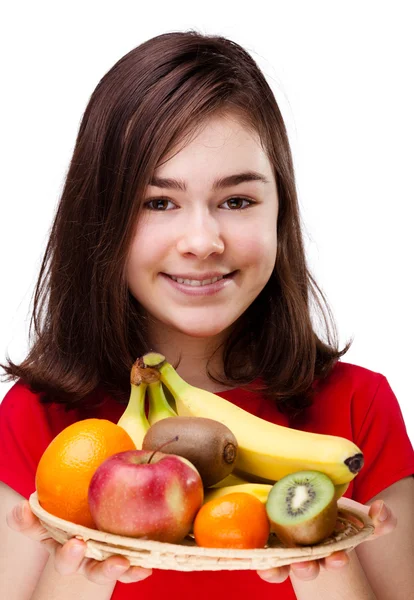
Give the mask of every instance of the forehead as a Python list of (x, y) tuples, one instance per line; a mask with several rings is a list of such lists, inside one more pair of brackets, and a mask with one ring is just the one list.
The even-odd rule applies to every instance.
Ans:
[(177, 171), (187, 171), (202, 170), (206, 173), (211, 172), (234, 170), (256, 170), (265, 169), (268, 175), (271, 170), (271, 166), (258, 134), (234, 115), (215, 115), (204, 121), (200, 126), (185, 134), (179, 142), (165, 155), (155, 171), (155, 176), (167, 176)]

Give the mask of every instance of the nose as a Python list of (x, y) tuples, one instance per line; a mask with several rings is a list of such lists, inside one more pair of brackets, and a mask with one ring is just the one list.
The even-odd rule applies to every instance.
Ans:
[(188, 214), (177, 243), (177, 249), (181, 255), (191, 255), (203, 260), (214, 254), (222, 254), (224, 250), (224, 243), (220, 231), (219, 225), (212, 215), (207, 211), (201, 214), (199, 212), (190, 216)]

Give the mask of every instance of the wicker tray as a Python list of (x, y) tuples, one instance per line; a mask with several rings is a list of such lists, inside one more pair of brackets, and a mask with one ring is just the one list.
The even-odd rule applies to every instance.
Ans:
[(350, 550), (365, 540), (370, 536), (374, 529), (372, 522), (366, 514), (354, 508), (350, 509), (339, 500), (339, 521), (342, 527), (334, 535), (318, 545), (306, 547), (286, 548), (282, 546), (276, 536), (270, 535), (266, 548), (249, 550), (223, 549), (212, 549), (197, 546), (190, 536), (180, 544), (171, 544), (115, 535), (84, 527), (53, 516), (40, 506), (36, 492), (30, 496), (29, 502), (32, 510), (55, 540), (62, 544), (74, 536), (83, 540), (87, 543), (86, 557), (101, 561), (114, 554), (126, 556), (131, 564), (148, 568), (184, 571), (221, 570), (262, 570), (302, 561), (323, 558), (338, 550)]

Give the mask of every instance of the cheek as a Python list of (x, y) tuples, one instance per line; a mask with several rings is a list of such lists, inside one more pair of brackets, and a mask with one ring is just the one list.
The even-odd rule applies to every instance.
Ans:
[(241, 267), (251, 267), (270, 274), (274, 267), (276, 258), (277, 244), (276, 228), (273, 230), (263, 230), (263, 228), (258, 228), (255, 233), (247, 232), (240, 238), (238, 246), (238, 253), (240, 260)]
[(167, 240), (167, 235), (160, 235), (159, 231), (155, 232), (153, 228), (149, 224), (143, 223), (138, 228), (133, 240), (127, 262), (127, 281), (132, 291), (136, 286), (136, 282), (148, 277), (149, 274), (153, 274), (166, 252)]

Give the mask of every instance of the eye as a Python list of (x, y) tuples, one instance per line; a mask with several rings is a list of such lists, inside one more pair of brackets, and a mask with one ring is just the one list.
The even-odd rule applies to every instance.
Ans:
[(146, 201), (144, 205), (148, 210), (157, 211), (165, 211), (173, 209), (176, 205), (171, 201), (165, 198), (153, 198), (152, 200)]
[(247, 208), (255, 203), (251, 200), (245, 198), (239, 197), (234, 197), (227, 200), (223, 203), (222, 202), (221, 207), (225, 207), (226, 203), (228, 207), (224, 209), (229, 210), (238, 210)]

